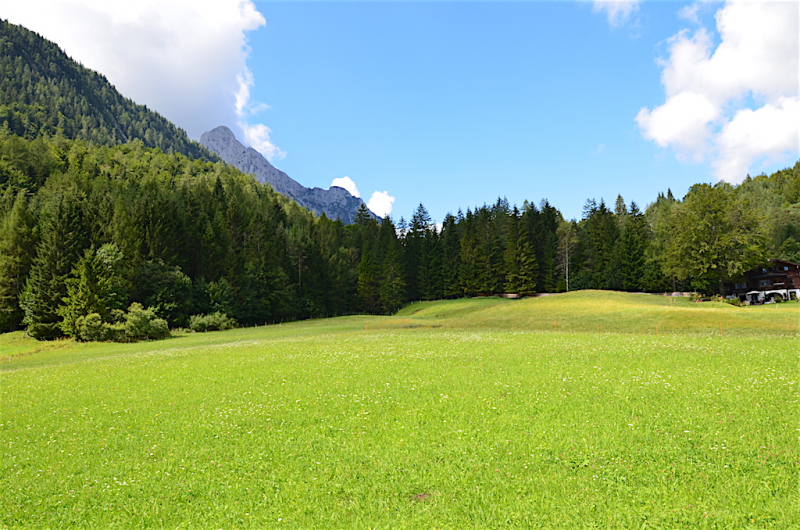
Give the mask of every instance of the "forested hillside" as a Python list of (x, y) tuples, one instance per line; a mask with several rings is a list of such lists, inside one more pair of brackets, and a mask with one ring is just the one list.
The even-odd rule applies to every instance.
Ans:
[(181, 153), (191, 158), (202, 158), (213, 161), (219, 159), (198, 143), (190, 140), (185, 132), (157, 113), (124, 97), (101, 75), (82, 66), (68, 57), (57, 45), (24, 28), (0, 19), (0, 126), (24, 138), (33, 139), (42, 134), (53, 136), (59, 134), (69, 139), (85, 140), (100, 145), (113, 145), (139, 138), (146, 147), (157, 147), (168, 153)]
[(663, 194), (644, 211), (618, 198), (613, 209), (601, 201), (588, 200), (581, 220), (568, 221), (546, 200), (538, 206), (526, 202), (520, 209), (504, 200), (447, 216), (439, 231), (421, 204), (408, 221), (374, 220), (364, 208), (352, 226), (317, 216), (229, 166), (165, 153), (137, 141), (115, 146), (99, 146), (60, 137), (29, 140), (0, 130), (0, 331), (24, 328), (39, 339), (68, 335), (84, 338), (81, 324), (90, 314), (113, 327), (133, 301), (150, 308), (171, 327), (187, 326), (192, 315), (218, 312), (248, 324), (358, 312), (391, 313), (406, 301), (487, 294), (547, 292), (592, 288), (658, 292), (671, 289), (714, 291), (721, 281), (734, 279), (769, 256), (800, 261), (800, 164), (769, 176), (757, 177), (737, 186), (696, 184), (682, 201)]

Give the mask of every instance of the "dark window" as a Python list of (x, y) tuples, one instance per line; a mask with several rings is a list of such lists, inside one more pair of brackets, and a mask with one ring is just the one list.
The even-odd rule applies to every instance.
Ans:
[(770, 286), (770, 280), (761, 280), (759, 284), (761, 288), (762, 287), (766, 287)]

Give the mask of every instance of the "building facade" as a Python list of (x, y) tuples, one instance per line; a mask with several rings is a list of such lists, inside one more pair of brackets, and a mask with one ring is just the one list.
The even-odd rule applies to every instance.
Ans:
[(753, 303), (763, 303), (779, 296), (784, 300), (795, 299), (800, 299), (800, 264), (780, 259), (769, 259), (767, 263), (746, 272), (738, 282), (726, 286), (726, 294), (733, 296), (738, 296), (741, 300)]

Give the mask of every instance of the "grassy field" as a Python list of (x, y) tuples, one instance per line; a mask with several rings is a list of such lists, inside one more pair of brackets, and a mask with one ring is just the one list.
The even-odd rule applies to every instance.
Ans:
[(392, 317), (348, 317), (204, 334), (187, 334), (163, 341), (135, 344), (37, 343), (18, 334), (0, 335), (0, 444), (0, 527), (331, 528), (798, 528), (797, 380), (800, 303), (744, 308), (642, 295), (583, 292), (517, 301), (480, 299), (413, 304)]

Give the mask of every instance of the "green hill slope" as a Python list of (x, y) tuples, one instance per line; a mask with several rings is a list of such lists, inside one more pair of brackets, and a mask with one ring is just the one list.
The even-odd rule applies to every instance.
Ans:
[(512, 300), (496, 298), (480, 298), (418, 303), (407, 306), (398, 313), (398, 317), (411, 317), (417, 324), (450, 327), (496, 328), (501, 329), (607, 332), (645, 334), (703, 333), (744, 334), (773, 334), (796, 333), (800, 325), (800, 304), (794, 302), (754, 307), (737, 307), (724, 303), (712, 302), (694, 303), (685, 298), (671, 298), (657, 295), (585, 290), (551, 296)]
[(60, 133), (70, 139), (84, 140), (103, 145), (112, 145), (139, 138), (147, 147), (156, 147), (168, 153), (177, 152), (192, 158), (201, 158), (214, 161), (219, 159), (198, 143), (190, 140), (185, 132), (157, 113), (122, 96), (105, 77), (82, 66), (67, 56), (57, 45), (22, 27), (0, 20), (0, 127), (7, 127), (13, 134), (32, 139), (43, 133), (53, 135)]
[(366, 315), (298, 321), (288, 324), (238, 329), (215, 333), (179, 335), (173, 339), (144, 344), (86, 343), (64, 340), (44, 343), (26, 336), (21, 332), (0, 334), (0, 362), (5, 361), (14, 364), (0, 365), (0, 370), (65, 362), (74, 362), (78, 359), (181, 347), (209, 346), (231, 342), (353, 333), (358, 331), (375, 332), (433, 329), (440, 330), (531, 331), (618, 333), (637, 335), (713, 335), (766, 337), (791, 339), (800, 335), (800, 303), (791, 302), (753, 307), (738, 307), (716, 302), (694, 303), (685, 298), (666, 298), (662, 296), (601, 291), (579, 291), (552, 296), (512, 300), (497, 298), (475, 298), (411, 303), (393, 316), (374, 316)]

